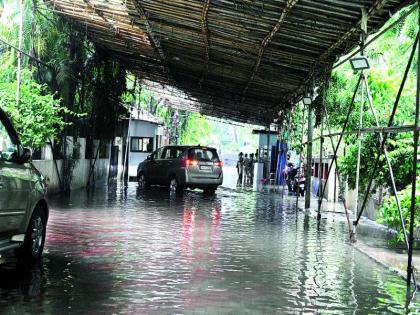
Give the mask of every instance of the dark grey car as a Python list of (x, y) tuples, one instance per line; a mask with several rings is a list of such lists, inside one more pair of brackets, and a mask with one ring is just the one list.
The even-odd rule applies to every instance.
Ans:
[(47, 221), (49, 212), (46, 197), (46, 186), (43, 177), (35, 168), (30, 161), (31, 153), (29, 149), (23, 148), (15, 131), (10, 121), (0, 108), (0, 255), (6, 251), (15, 250), (17, 257), (21, 262), (30, 264), (40, 258), (43, 250), (45, 239)]
[(147, 159), (138, 165), (137, 173), (137, 177), (140, 187), (144, 188), (153, 185), (162, 185), (170, 187), (171, 192), (178, 192), (185, 188), (197, 188), (202, 189), (206, 192), (213, 193), (223, 181), (222, 163), (219, 158), (216, 149), (202, 146), (165, 146), (152, 153)]

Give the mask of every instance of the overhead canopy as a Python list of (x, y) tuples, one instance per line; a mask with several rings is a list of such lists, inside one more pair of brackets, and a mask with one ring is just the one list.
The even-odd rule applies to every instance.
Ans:
[(280, 110), (288, 110), (305, 91), (314, 79), (324, 78), (330, 74), (331, 67), (337, 58), (356, 46), (359, 42), (362, 19), (362, 6), (366, 11), (369, 33), (375, 32), (400, 8), (413, 2), (412, 0), (360, 0), (356, 1), (340, 0), (194, 0), (52, 0), (45, 1), (50, 8), (84, 30), (92, 40), (109, 51), (111, 55), (122, 61), (154, 90), (168, 96), (174, 106), (236, 121), (263, 124), (270, 123)]

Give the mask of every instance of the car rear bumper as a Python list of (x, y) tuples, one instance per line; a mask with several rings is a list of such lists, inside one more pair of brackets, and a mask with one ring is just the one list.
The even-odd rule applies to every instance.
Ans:
[(222, 184), (223, 182), (223, 173), (220, 174), (219, 177), (213, 177), (215, 176), (210, 177), (200, 176), (193, 176), (187, 173), (189, 172), (187, 171), (186, 170), (184, 178), (180, 180), (183, 185), (188, 186), (200, 187), (211, 186), (217, 186)]

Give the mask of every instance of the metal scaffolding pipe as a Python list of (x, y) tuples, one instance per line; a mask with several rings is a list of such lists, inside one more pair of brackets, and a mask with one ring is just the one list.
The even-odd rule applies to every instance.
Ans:
[[(370, 193), (373, 182), (374, 176), (376, 174), (382, 152), (383, 152), (388, 137), (388, 133), (385, 132), (383, 136), (383, 141), (381, 141), (380, 147), (375, 162), (372, 172), (368, 175), (369, 177), (369, 182), (365, 192), (363, 202), (354, 225), (357, 225), (366, 206), (368, 197)], [(403, 90), (411, 67), (418, 44), (419, 40), (419, 32), (417, 34), (409, 59), (400, 87), (398, 91), (396, 99), (389, 119), (388, 126), (389, 128), (393, 123), (394, 119)], [(418, 129), (415, 125), (415, 129), (418, 134)]]
[[(345, 199), (343, 197), (343, 205), (348, 225), (349, 237), (349, 238), (351, 242), (355, 242), (355, 236), (353, 233), (352, 225), (346, 203)], [(339, 171), (338, 161), (336, 161), (335, 176), (335, 181), (338, 180), (338, 185), (341, 186), (341, 183)], [(324, 107), (325, 116), (325, 120), (327, 125), (328, 131), (331, 132), (330, 128), (329, 117), (328, 112), (326, 107)], [(330, 136), (331, 147), (335, 148), (335, 145), (333, 140)], [(333, 193), (336, 193), (335, 189)]]
[[(380, 127), (366, 128), (361, 128), (360, 132), (364, 134), (371, 133), (376, 133), (380, 134), (387, 133), (393, 133), (412, 132), (416, 129), (414, 125), (405, 125), (401, 126)], [(324, 134), (323, 137), (330, 137), (341, 136), (342, 132), (329, 132), (328, 134)], [(357, 134), (360, 130), (351, 130), (343, 133), (345, 135)], [(320, 139), (320, 137), (317, 137), (312, 140), (316, 141)], [(304, 142), (303, 145), (307, 145), (307, 142)], [(419, 129), (419, 127), (416, 128)]]
[[(356, 177), (356, 184), (355, 188), (356, 194), (355, 198), (354, 217), (355, 221), (357, 218), (358, 208), (359, 194), (360, 174), (361, 152), (362, 143), (363, 139), (363, 135), (360, 131), (363, 127), (364, 100), (364, 86), (362, 83), (360, 86), (361, 90), (360, 99), (359, 122), (359, 131), (357, 135), (358, 140), (357, 141), (358, 151), (357, 149), (357, 154)], [(362, 69), (361, 73), (362, 81), (365, 81), (365, 77)], [(354, 226), (353, 228), (353, 232), (355, 235), (356, 231), (356, 226)]]
[[(298, 185), (299, 183), (299, 179), (301, 178), (302, 172), (302, 161), (303, 143), (304, 134), (305, 122), (305, 106), (303, 107), (302, 120), (302, 125), (301, 142), (301, 146), (299, 156), (299, 162), (298, 179)], [(298, 209), (298, 205), (300, 192), (300, 186), (298, 186), (298, 190), (296, 196), (296, 209)]]
[[(350, 115), (353, 111), (353, 107), (359, 86), (361, 82), (362, 77), (360, 75), (354, 91), (350, 105), (349, 104), (347, 115), (343, 126), (342, 131), (338, 140), (338, 142), (335, 148), (334, 149), (333, 159), (330, 165), (329, 166), (325, 185), (324, 186), (322, 192), (322, 196), (326, 195), (325, 194), (325, 189), (327, 186), (333, 164), (336, 163), (337, 159), (337, 153), (342, 140), (345, 133), (345, 128), (346, 130), (349, 121)], [(322, 203), (322, 198), (321, 201)]]
[[(419, 126), (420, 95), (420, 77), (419, 79), (420, 71), (420, 46), (417, 40), (417, 85), (416, 98), (415, 121), (415, 130), (413, 136), (414, 142), (413, 157), (412, 178), (411, 205), (410, 209), (409, 244), (408, 256), (407, 273), (407, 286), (410, 287), (411, 277), (413, 273), (412, 260), (413, 249), (414, 235), (414, 217), (416, 209), (416, 188), (417, 170), (418, 156), (419, 134), (418, 126)], [(418, 25), (420, 29), (420, 18), (419, 16)], [(420, 0), (418, 2), (420, 5)]]
[[(409, 247), (407, 234), (406, 228), (403, 217), (400, 201), (397, 194), (397, 190), (395, 182), (395, 179), (393, 171), (391, 162), (389, 158), (388, 153), (386, 146), (385, 145), (384, 151), (384, 155), (386, 160), (390, 175), (392, 191), (393, 191), (399, 214), (403, 231), (405, 243), (408, 251)], [(366, 78), (364, 78), (364, 82), (366, 89), (366, 93), (370, 109), (374, 117), (375, 123), (378, 127), (380, 126), (378, 118), (375, 110), (373, 104), (372, 98), (371, 96), (368, 82)], [(380, 141), (383, 141), (383, 137), (382, 133), (379, 133), (379, 137)]]
[[(318, 191), (318, 196), (319, 194), (318, 203), (318, 207), (317, 220), (319, 221), (321, 218), (321, 207), (322, 203), (323, 195), (321, 194), (323, 185), (322, 186), (323, 170), (323, 157), (322, 159), (323, 151), (323, 144), (324, 140), (323, 135), (323, 116), (321, 112), (320, 131), (321, 131), (320, 142), (320, 148), (319, 163), (318, 170), (319, 168), (318, 177), (319, 182)], [(323, 98), (323, 107), (325, 107), (325, 89), (324, 87)]]

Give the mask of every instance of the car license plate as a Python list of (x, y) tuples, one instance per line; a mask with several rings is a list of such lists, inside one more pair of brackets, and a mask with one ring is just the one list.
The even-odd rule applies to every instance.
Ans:
[(200, 170), (211, 171), (212, 170), (211, 166), (200, 166)]

